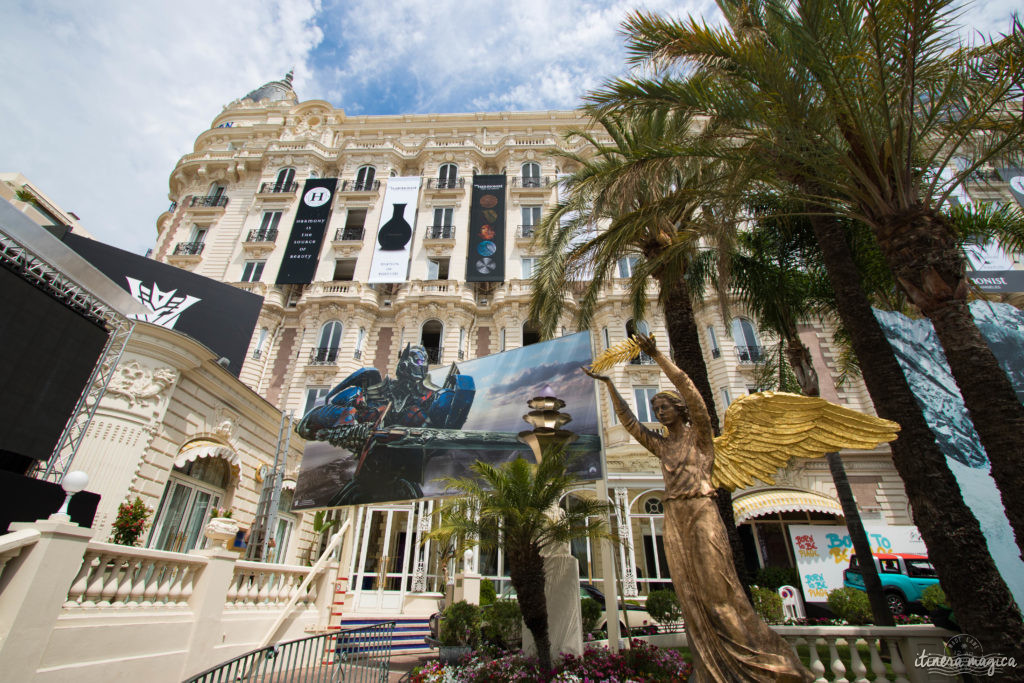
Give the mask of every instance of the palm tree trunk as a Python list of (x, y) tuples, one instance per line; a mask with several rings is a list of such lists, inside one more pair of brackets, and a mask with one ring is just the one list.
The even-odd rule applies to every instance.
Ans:
[[(860, 284), (860, 277), (841, 227), (835, 219), (812, 215), (811, 221), (829, 273), (841, 319), (850, 332), (854, 350), (860, 360), (864, 380), (879, 415), (902, 425), (899, 438), (891, 444), (894, 465), (903, 480), (915, 523), (921, 533), (940, 578), (940, 582), (961, 625), (981, 642), (986, 652), (998, 652), (1024, 662), (1024, 627), (1020, 612), (990, 555), (978, 521), (963, 501), (959, 486), (917, 404), (913, 394)], [(1018, 669), (1013, 680), (1024, 680), (1024, 669)]]
[(956, 247), (952, 231), (941, 216), (929, 212), (915, 211), (907, 215), (895, 217), (876, 231), (882, 251), (899, 284), (918, 308), (931, 320), (967, 409), (991, 464), (991, 474), (1001, 494), (1002, 502), (1015, 536), (1019, 552), (1024, 550), (1024, 498), (1019, 494), (1024, 488), (1024, 441), (1019, 437), (1024, 431), (1024, 408), (1011, 383), (975, 324), (966, 301), (968, 287), (963, 259)]
[[(681, 278), (671, 282), (659, 281), (662, 302), (673, 362), (689, 376), (700, 393), (707, 407), (714, 433), (720, 434), (719, 420), (702, 350), (690, 293), (686, 281)], [(735, 569), (748, 598), (752, 600), (749, 587), (751, 581), (742, 544), (737, 531), (732, 504), (731, 492), (724, 488), (716, 490), (716, 503), (730, 542)]]
[[(876, 626), (895, 626), (893, 616), (888, 607), (875, 564), (867, 558), (872, 558), (870, 545), (841, 456), (835, 452), (829, 452), (826, 457), (843, 513), (845, 524), (850, 535), (856, 555), (860, 558), (861, 573)], [(798, 332), (794, 328), (788, 336), (787, 345), (787, 356), (805, 396), (820, 396), (819, 376), (814, 368), (810, 352), (800, 339)]]
[[(510, 579), (517, 593), (517, 597), (524, 624), (529, 630), (536, 646), (541, 667), (545, 671), (550, 671), (552, 667), (545, 585), (544, 560), (536, 544), (531, 544), (526, 548), (515, 548), (522, 560), (510, 564)], [(506, 549), (513, 549), (510, 544)]]

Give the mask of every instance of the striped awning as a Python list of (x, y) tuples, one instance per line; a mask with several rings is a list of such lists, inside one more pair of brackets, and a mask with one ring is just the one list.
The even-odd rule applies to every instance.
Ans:
[(183, 467), (189, 462), (193, 462), (201, 458), (221, 458), (229, 464), (235, 477), (239, 477), (240, 469), (240, 459), (237, 453), (227, 445), (207, 440), (197, 440), (186, 444), (176, 458), (174, 463), (175, 467)]
[(764, 490), (743, 495), (733, 500), (734, 517), (737, 525), (757, 516), (776, 513), (800, 511), (812, 511), (842, 516), (843, 512), (839, 501), (831, 497), (813, 492), (789, 490)]

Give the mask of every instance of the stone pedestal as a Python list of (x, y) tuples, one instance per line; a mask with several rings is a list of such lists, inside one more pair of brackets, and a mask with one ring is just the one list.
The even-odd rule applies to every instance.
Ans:
[[(581, 655), (583, 651), (582, 626), (580, 603), (579, 576), (579, 562), (567, 552), (554, 555), (545, 557), (545, 590), (552, 661), (560, 661), (560, 655), (566, 654)], [(524, 625), (522, 632), (523, 636), (523, 652), (529, 656), (536, 656), (537, 649), (530, 632)]]

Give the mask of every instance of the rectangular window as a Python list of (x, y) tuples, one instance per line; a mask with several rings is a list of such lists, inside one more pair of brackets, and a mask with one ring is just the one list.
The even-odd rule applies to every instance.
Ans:
[(538, 259), (531, 257), (529, 258), (521, 258), (522, 270), (521, 278), (525, 280), (533, 277), (537, 264)]
[(259, 282), (261, 278), (265, 263), (263, 260), (245, 261), (241, 278), (241, 282)]
[(190, 242), (198, 244), (204, 243), (207, 232), (207, 228), (198, 225), (193, 226)]
[(282, 211), (267, 211), (263, 213), (260, 228), (259, 227), (260, 232), (265, 234), (269, 231), (276, 230), (280, 222), (282, 215)]
[(451, 239), (454, 237), (452, 224), (453, 216), (453, 207), (434, 208), (433, 220), (428, 233), (428, 237), (432, 239)]
[(427, 276), (427, 280), (447, 280), (449, 276), (449, 258), (439, 258), (437, 259), (428, 259), (427, 264), (428, 271)]
[(522, 222), (522, 237), (528, 237), (532, 236), (535, 227), (540, 223), (542, 206), (524, 206), (521, 208)]
[(656, 421), (650, 407), (650, 403), (654, 396), (660, 390), (655, 386), (638, 386), (634, 388), (634, 395), (636, 403), (636, 413), (637, 417), (640, 422), (654, 422)]
[(729, 390), (726, 388), (722, 388), (721, 392), (723, 404), (723, 409), (727, 409), (731, 404), (731, 396)]
[(708, 340), (710, 345), (712, 358), (719, 358), (721, 355), (721, 351), (718, 342), (714, 327), (709, 325), (707, 329)]
[(452, 225), (453, 213), (453, 208), (451, 207), (434, 208), (434, 215), (433, 226), (446, 226), (450, 227)]
[(337, 281), (350, 281), (354, 280), (354, 275), (357, 259), (337, 259), (335, 269), (333, 280)]
[(629, 278), (632, 276), (635, 266), (639, 259), (633, 255), (628, 257), (619, 258), (618, 264), (619, 278)]
[(323, 400), (330, 391), (330, 387), (307, 387), (305, 406), (303, 415), (307, 414), (315, 407), (323, 404)]

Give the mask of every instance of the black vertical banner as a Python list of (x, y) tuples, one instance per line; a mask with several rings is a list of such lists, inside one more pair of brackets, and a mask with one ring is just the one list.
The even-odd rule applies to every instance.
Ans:
[(306, 180), (302, 193), (300, 202), (278, 274), (276, 284), (310, 284), (314, 278), (324, 237), (330, 217), (333, 196), (338, 180), (334, 178), (319, 178)]
[(472, 201), (470, 213), (468, 254), (465, 280), (469, 282), (502, 282), (504, 278), (505, 256), (505, 213), (506, 175), (474, 175), (472, 185)]

